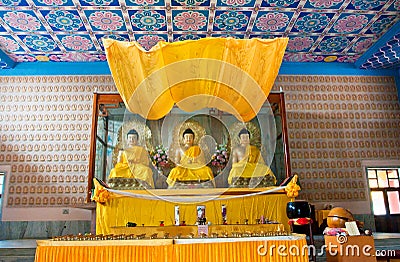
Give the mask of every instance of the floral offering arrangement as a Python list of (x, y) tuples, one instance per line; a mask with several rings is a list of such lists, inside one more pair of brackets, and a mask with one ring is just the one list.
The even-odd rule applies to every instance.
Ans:
[(229, 159), (229, 155), (227, 150), (227, 146), (224, 144), (220, 144), (219, 146), (218, 144), (215, 152), (212, 156), (211, 165), (215, 167), (217, 167), (221, 169), (225, 167), (227, 164)]
[(155, 150), (151, 151), (150, 154), (153, 165), (159, 170), (160, 170), (163, 168), (169, 168), (174, 167), (174, 163), (168, 159), (168, 149), (165, 148), (161, 145), (157, 145), (159, 146), (156, 146)]

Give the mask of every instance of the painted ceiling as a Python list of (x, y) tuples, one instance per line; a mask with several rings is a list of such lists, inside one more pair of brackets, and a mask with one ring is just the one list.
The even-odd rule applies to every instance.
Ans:
[[(159, 41), (177, 41), (207, 37), (261, 38), (290, 37), (283, 62), (326, 62), (354, 63), (360, 68), (370, 69), (379, 68), (399, 67), (400, 50), (399, 46), (400, 32), (400, 0), (208, 0), (0, 0), (0, 45), (3, 55), (0, 64), (2, 68), (11, 68), (13, 63), (45, 61), (58, 62), (93, 62), (106, 61), (102, 38), (111, 38), (123, 41), (136, 41), (148, 50)], [(384, 35), (387, 39), (383, 44), (380, 40)]]

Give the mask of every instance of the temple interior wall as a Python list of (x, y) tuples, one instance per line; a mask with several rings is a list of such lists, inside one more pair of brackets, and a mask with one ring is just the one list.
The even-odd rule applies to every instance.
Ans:
[[(64, 207), (73, 204), (81, 204), (85, 202), (87, 191), (87, 181), (92, 111), (92, 102), (93, 92), (117, 92), (111, 76), (20, 76), (20, 77), (0, 77), (0, 171), (8, 168), (11, 172), (7, 174), (7, 187), (3, 190), (2, 216), (18, 221), (0, 222), (0, 239), (47, 237), (55, 235), (90, 231), (89, 212), (76, 212)], [(292, 172), (299, 175), (301, 187), (299, 198), (307, 200), (318, 208), (327, 203), (347, 207), (354, 213), (371, 218), (368, 188), (363, 161), (387, 161), (400, 159), (400, 108), (394, 78), (379, 76), (305, 76), (279, 75), (274, 83), (273, 91), (283, 90), (285, 95), (289, 145)]]

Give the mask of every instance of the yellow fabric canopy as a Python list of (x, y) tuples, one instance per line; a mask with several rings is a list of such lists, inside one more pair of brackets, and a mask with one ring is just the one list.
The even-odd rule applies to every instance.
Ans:
[(171, 43), (160, 42), (149, 51), (144, 50), (137, 42), (123, 42), (111, 39), (103, 39), (108, 63), (117, 88), (123, 99), (128, 110), (150, 120), (157, 120), (168, 114), (175, 104), (184, 111), (190, 112), (204, 108), (215, 108), (233, 114), (241, 121), (247, 122), (256, 116), (271, 90), (279, 70), (288, 40), (288, 38), (264, 39), (203, 38), (198, 40), (189, 40)]

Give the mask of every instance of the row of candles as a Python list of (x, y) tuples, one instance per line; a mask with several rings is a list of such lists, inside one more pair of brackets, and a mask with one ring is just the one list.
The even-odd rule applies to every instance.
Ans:
[[(167, 239), (196, 238), (196, 236), (192, 233), (190, 233), (186, 236), (182, 236), (182, 234), (178, 234), (175, 236), (170, 236), (170, 233), (164, 231), (164, 234), (159, 238), (158, 233), (154, 233), (147, 237), (146, 234), (116, 234), (118, 235), (111, 234), (105, 235), (101, 234), (97, 235), (89, 233), (85, 234), (72, 235), (58, 236), (52, 238), (53, 241), (83, 241), (116, 240), (130, 240), (153, 239)], [(253, 232), (249, 231), (241, 232), (231, 232), (231, 235), (227, 232), (223, 232), (222, 234), (214, 233), (208, 235), (204, 233), (200, 233), (197, 238), (233, 238), (256, 237), (262, 237), (283, 236), (287, 236), (291, 233), (283, 230), (277, 230), (275, 231), (267, 231)]]

